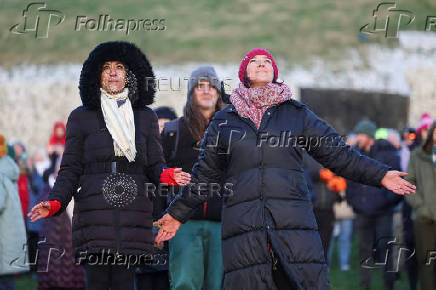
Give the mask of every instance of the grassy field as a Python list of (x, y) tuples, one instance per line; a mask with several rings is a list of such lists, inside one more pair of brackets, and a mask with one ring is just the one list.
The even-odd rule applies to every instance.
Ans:
[[(353, 242), (351, 256), (351, 269), (348, 271), (340, 271), (339, 269), (336, 251), (332, 262), (330, 273), (331, 284), (333, 290), (342, 290), (359, 289), (359, 264), (357, 244), (356, 238)], [(16, 290), (30, 290), (37, 289), (37, 283), (27, 275), (23, 275), (16, 280)], [(382, 275), (382, 271), (380, 270), (374, 272), (372, 283), (372, 289), (377, 289), (375, 290), (383, 289)], [(401, 272), (400, 280), (396, 282), (395, 287), (396, 290), (405, 290), (409, 289), (408, 284), (407, 276), (405, 272)]]
[[(360, 289), (359, 280), (359, 268), (358, 247), (358, 243), (356, 237), (353, 241), (350, 262), (351, 269), (348, 271), (343, 271), (339, 270), (339, 264), (337, 252), (337, 247), (334, 248), (334, 256), (332, 262), (330, 273), (330, 277), (332, 288), (334, 290), (341, 290)], [(373, 272), (371, 289), (380, 290), (384, 289), (383, 283), (382, 276), (383, 271), (380, 269)], [(407, 274), (404, 270), (403, 272), (400, 272), (400, 278), (395, 284), (395, 290), (408, 290), (409, 288)]]
[[(380, 2), (372, 0), (339, 1), (325, 0), (276, 0), (265, 2), (246, 0), (206, 0), (202, 1), (190, 0), (179, 1), (173, 0), (124, 1), (46, 0), (46, 8), (61, 11), (65, 16), (64, 22), (50, 28), (48, 38), (36, 39), (34, 31), (24, 34), (13, 34), (9, 30), (14, 24), (23, 23), (22, 10), (32, 1), (0, 0), (0, 35), (1, 43), (0, 64), (7, 67), (15, 64), (40, 63), (44, 64), (82, 62), (92, 48), (98, 43), (109, 40), (123, 40), (135, 42), (149, 55), (155, 65), (182, 63), (189, 61), (214, 62), (239, 62), (242, 55), (248, 50), (255, 47), (265, 47), (270, 49), (274, 55), (285, 60), (289, 63), (301, 63), (313, 56), (340, 58), (345, 48), (362, 46), (358, 39), (359, 28), (372, 21), (372, 12)], [(114, 31), (94, 31), (84, 30), (82, 24), (80, 31), (75, 31), (77, 17), (82, 15), (84, 20), (95, 19), (106, 14), (115, 19), (163, 19), (158, 31), (134, 31), (129, 33)], [(404, 29), (424, 30), (427, 15), (436, 15), (436, 0), (406, 0), (397, 2), (397, 8), (411, 10), (417, 18)], [(388, 41), (381, 36), (371, 37), (370, 42), (381, 42), (387, 45), (397, 45), (395, 40)]]

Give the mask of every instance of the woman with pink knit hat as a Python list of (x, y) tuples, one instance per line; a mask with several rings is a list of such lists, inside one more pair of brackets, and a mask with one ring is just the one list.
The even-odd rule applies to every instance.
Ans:
[(420, 121), (419, 119), (417, 129), (416, 131), (418, 136), (419, 142), (419, 143), (424, 142), (427, 138), (428, 131), (433, 123), (434, 120), (433, 119), (429, 113), (423, 113), (421, 116)]
[(205, 185), (223, 184), (229, 190), (223, 197), (222, 220), (222, 243), (224, 272), (223, 289), (330, 289), (327, 266), (302, 167), (302, 156), (305, 150), (322, 165), (337, 174), (368, 185), (383, 186), (399, 194), (415, 193), (415, 187), (401, 178), (405, 173), (390, 170), (388, 166), (360, 154), (345, 143), (335, 130), (317, 116), (305, 105), (293, 99), (290, 88), (284, 83), (277, 81), (279, 71), (272, 56), (266, 49), (253, 49), (243, 57), (239, 70), (240, 83), (230, 97), (231, 105), (216, 113), (207, 130), (202, 142), (199, 158), (192, 171), (192, 186), (187, 187), (170, 205), (165, 216), (156, 223), (161, 226), (156, 242), (172, 239), (180, 225), (188, 220), (198, 206), (213, 195), (212, 186)]

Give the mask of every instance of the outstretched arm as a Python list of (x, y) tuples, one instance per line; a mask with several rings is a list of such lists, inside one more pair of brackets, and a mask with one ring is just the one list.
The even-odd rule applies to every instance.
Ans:
[(319, 118), (309, 109), (305, 108), (306, 112), (304, 134), (306, 138), (312, 138), (313, 142), (309, 144), (308, 153), (324, 166), (339, 175), (357, 182), (374, 186), (383, 186), (392, 191), (398, 194), (406, 194), (415, 193), (415, 186), (411, 184), (402, 178), (406, 173), (392, 170), (386, 165), (361, 154), (357, 151), (345, 143), (341, 136), (324, 121)]
[(32, 222), (42, 218), (48, 217), (52, 215), (59, 215), (64, 211), (71, 200), (73, 195), (77, 190), (79, 183), (79, 179), (83, 172), (82, 158), (83, 152), (83, 136), (80, 123), (80, 118), (78, 109), (76, 109), (69, 116), (66, 127), (66, 140), (65, 149), (63, 154), (59, 172), (54, 185), (48, 197), (49, 201), (34, 206), (28, 214)]

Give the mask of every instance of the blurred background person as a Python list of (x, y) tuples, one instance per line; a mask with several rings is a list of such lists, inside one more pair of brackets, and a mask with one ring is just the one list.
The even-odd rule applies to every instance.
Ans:
[(55, 147), (53, 146), (60, 145), (65, 146), (66, 136), (66, 127), (65, 123), (61, 121), (58, 121), (54, 123), (53, 127), (53, 131), (50, 137), (49, 143), (49, 152), (53, 151), (50, 147)]
[[(335, 221), (334, 229), (332, 235), (332, 240), (328, 252), (329, 261), (332, 261), (334, 244), (337, 242), (337, 250), (339, 258), (339, 265), (341, 271), (346, 271), (350, 270), (350, 262), (351, 248), (353, 233), (353, 228), (355, 215), (353, 209), (348, 203), (346, 199), (346, 182), (345, 184), (345, 188), (339, 192), (339, 200), (337, 200), (333, 207), (336, 223)], [(351, 146), (355, 146), (357, 142), (355, 133), (349, 133), (346, 139), (346, 143)]]
[[(387, 252), (387, 243), (394, 238), (393, 233), (393, 215), (394, 209), (402, 199), (402, 196), (394, 193), (384, 188), (369, 186), (348, 180), (347, 200), (356, 214), (356, 230), (358, 235), (359, 245), (360, 273), (360, 285), (363, 290), (371, 289), (371, 274), (373, 270), (373, 265), (381, 260), (383, 263)], [(363, 120), (358, 123), (353, 130), (356, 135), (357, 144), (356, 148), (363, 154), (368, 156), (390, 166), (394, 170), (400, 170), (400, 158), (397, 150), (391, 143), (384, 139), (375, 139), (377, 128), (374, 122)], [(396, 273), (391, 272), (391, 263), (387, 263), (383, 272), (384, 288), (387, 290), (393, 289), (396, 278)]]
[[(44, 195), (45, 184), (42, 177), (44, 170), (49, 167), (49, 161), (46, 154), (43, 149), (39, 149), (33, 154), (31, 158), (27, 158), (28, 177), (29, 191), (29, 208), (31, 208), (40, 202), (43, 201)], [(30, 267), (33, 278), (37, 278), (37, 250), (42, 221), (38, 221), (34, 223), (30, 222), (30, 219), (26, 218), (26, 222)]]
[[(403, 231), (403, 217), (402, 219), (403, 212), (404, 198), (393, 208), (393, 222), (392, 226), (393, 240), (394, 242), (390, 244), (389, 251), (390, 249), (391, 260), (395, 262), (394, 269), (388, 269), (396, 274), (396, 280), (400, 277), (399, 269), (403, 265), (401, 247), (404, 246)], [(402, 170), (402, 158), (401, 154), (402, 144), (401, 136), (397, 130), (390, 128), (378, 128), (375, 135), (375, 140), (382, 139), (387, 141), (394, 146), (397, 151), (396, 152), (400, 161), (400, 167)], [(404, 170), (407, 171), (407, 168)]]
[(428, 258), (432, 257), (431, 252), (436, 250), (436, 196), (435, 192), (436, 186), (436, 121), (428, 131), (427, 138), (422, 145), (417, 148), (412, 152), (408, 168), (407, 180), (416, 185), (417, 189), (415, 195), (406, 198), (406, 201), (413, 207), (416, 249), (418, 266), (418, 276), (420, 283), (422, 289), (436, 289), (436, 264), (434, 260)]
[[(72, 230), (71, 219), (67, 210), (58, 215), (50, 218), (37, 221), (34, 223), (41, 222), (38, 252), (38, 290), (62, 290), (85, 289), (85, 275), (83, 266), (75, 264), (75, 259), (72, 244)], [(54, 167), (54, 172), (49, 175), (48, 180), (42, 190), (40, 201), (47, 200), (50, 191), (54, 186), (60, 167), (62, 156), (58, 158)]]
[(11, 290), (15, 289), (14, 274), (26, 272), (29, 270), (26, 249), (26, 231), (24, 221), (22, 217), (22, 210), (18, 192), (17, 181), (19, 177), (19, 168), (15, 162), (8, 154), (8, 150), (4, 136), (0, 134), (0, 290)]
[(46, 169), (42, 175), (44, 182), (48, 183), (48, 177), (54, 173), (56, 165), (59, 161), (63, 153), (65, 148), (66, 132), (66, 127), (64, 123), (58, 120), (53, 126), (53, 130), (49, 140), (47, 150), (49, 158), (49, 165)]
[(417, 126), (416, 131), (418, 139), (418, 144), (421, 144), (427, 140), (428, 131), (430, 128), (434, 120), (429, 113), (423, 113), (420, 118)]
[(387, 131), (387, 136), (386, 140), (390, 142), (397, 150), (398, 151), (401, 149), (402, 141), (401, 137), (398, 131), (392, 128), (388, 128)]
[(409, 127), (403, 129), (401, 146), (400, 150), (401, 164), (401, 168), (405, 171), (407, 171), (408, 165), (410, 158), (410, 153), (417, 147), (418, 143), (418, 141), (416, 129)]
[(18, 165), (19, 169), (20, 169), (19, 176), (17, 183), (18, 187), (18, 192), (20, 199), (22, 209), (23, 219), (26, 220), (26, 216), (29, 206), (30, 197), (29, 194), (29, 184), (28, 177), (27, 158), (27, 154), (25, 146), (20, 141), (16, 141), (12, 143), (14, 149), (15, 155), (15, 160)]
[(317, 223), (319, 232), (323, 246), (324, 253), (327, 261), (329, 264), (328, 256), (328, 252), (335, 221), (335, 217), (333, 207), (338, 198), (338, 193), (345, 188), (340, 188), (337, 186), (343, 186), (342, 182), (343, 178), (335, 176), (333, 172), (325, 168), (304, 151), (303, 156), (303, 165), (305, 172), (309, 190), (313, 204), (313, 209)]
[[(407, 172), (410, 159), (411, 152), (418, 146), (418, 141), (416, 129), (409, 127), (403, 130), (403, 139), (400, 152), (401, 164), (402, 171)], [(408, 202), (402, 202), (402, 211), (403, 233), (403, 243), (407, 249), (416, 249), (415, 241), (415, 237), (414, 228), (412, 217), (412, 208)], [(418, 271), (417, 256), (416, 254), (409, 257), (404, 261), (404, 265), (407, 272), (409, 282), (409, 286), (410, 290), (416, 290), (418, 282)]]
[(155, 109), (154, 111), (156, 114), (158, 118), (159, 128), (159, 134), (160, 132), (161, 134), (165, 124), (166, 123), (177, 118), (177, 116), (173, 108), (167, 106), (163, 106)]

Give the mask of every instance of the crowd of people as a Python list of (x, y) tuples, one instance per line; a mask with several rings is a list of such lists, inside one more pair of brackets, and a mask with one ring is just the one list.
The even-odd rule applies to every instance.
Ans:
[[(147, 106), (153, 103), (155, 88), (150, 80), (154, 78), (152, 67), (145, 56), (135, 45), (124, 42), (107, 42), (95, 47), (83, 65), (79, 87), (83, 105), (70, 114), (67, 124), (56, 122), (45, 150), (40, 149), (30, 156), (21, 141), (0, 139), (0, 289), (14, 289), (14, 279), (17, 274), (30, 272), (41, 289), (330, 289), (328, 270), (337, 240), (340, 271), (350, 271), (351, 242), (355, 232), (359, 245), (361, 289), (371, 289), (371, 272), (384, 262), (384, 289), (393, 289), (400, 269), (408, 272), (410, 289), (417, 289), (418, 280), (423, 289), (436, 289), (436, 269), (426, 254), (436, 248), (436, 201), (433, 196), (436, 179), (436, 128), (430, 114), (423, 114), (417, 128), (406, 128), (401, 134), (393, 129), (379, 128), (369, 120), (360, 121), (344, 141), (329, 125), (320, 119), (303, 104), (293, 99), (290, 88), (278, 79), (278, 69), (272, 55), (264, 49), (254, 49), (245, 55), (239, 69), (240, 85), (228, 96), (213, 66), (201, 66), (193, 71), (188, 83), (186, 103), (181, 118), (169, 106), (151, 110)], [(277, 137), (282, 130), (312, 137), (330, 136), (339, 141), (334, 145), (272, 146), (259, 141), (259, 133), (266, 132)], [(415, 253), (405, 258), (396, 259), (401, 245)], [(396, 261), (401, 261), (401, 268), (396, 268)]]
[[(435, 167), (429, 167), (422, 171), (423, 163), (418, 164), (420, 181), (416, 180), (416, 154), (431, 164), (433, 152), (429, 149), (436, 141), (433, 119), (428, 113), (424, 113), (418, 123), (418, 128), (405, 128), (401, 134), (393, 129), (377, 128), (376, 123), (366, 120), (359, 122), (347, 137), (347, 143), (354, 147), (362, 153), (382, 162), (395, 169), (409, 172), (405, 178), (418, 185), (417, 193), (404, 198), (386, 189), (363, 185), (334, 175), (329, 169), (323, 168), (319, 164), (307, 163), (307, 171), (311, 173), (311, 189), (315, 212), (328, 261), (332, 261), (333, 247), (332, 241), (338, 242), (339, 266), (342, 271), (350, 270), (350, 252), (353, 232), (357, 235), (360, 266), (360, 284), (362, 289), (371, 289), (371, 276), (375, 269), (384, 269), (383, 273), (384, 289), (394, 289), (394, 284), (399, 278), (399, 271), (404, 269), (407, 273), (410, 289), (417, 289), (418, 281), (418, 271), (422, 290), (436, 288), (434, 277), (435, 269), (431, 263), (425, 265), (433, 245), (429, 244), (434, 234), (430, 228), (424, 233), (414, 228), (420, 225), (422, 219), (431, 216), (431, 213), (423, 217), (419, 213), (424, 205), (431, 209), (432, 202), (429, 198), (430, 187), (435, 179)], [(416, 246), (415, 239), (427, 242)]]

